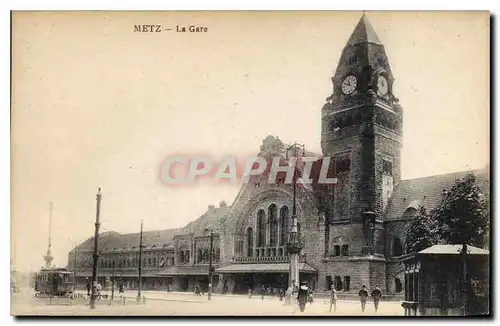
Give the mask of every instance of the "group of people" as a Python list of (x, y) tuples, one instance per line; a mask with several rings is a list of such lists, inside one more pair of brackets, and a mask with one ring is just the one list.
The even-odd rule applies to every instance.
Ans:
[[(306, 282), (301, 282), (299, 287), (296, 286), (294, 281), (293, 284), (287, 291), (287, 299), (285, 303), (287, 304), (291, 304), (291, 299), (294, 293), (297, 293), (297, 301), (301, 312), (304, 312), (307, 302), (312, 304), (313, 300), (313, 293), (312, 289), (308, 286)], [(360, 299), (361, 307), (361, 311), (364, 312), (366, 307), (366, 303), (369, 296), (371, 296), (374, 304), (375, 312), (378, 312), (379, 303), (382, 298), (382, 293), (381, 289), (377, 286), (374, 287), (370, 294), (368, 292), (364, 284), (358, 294)], [(330, 296), (330, 307), (328, 311), (337, 310), (337, 304), (338, 298), (337, 291), (334, 285), (331, 285)]]
[[(382, 297), (382, 292), (378, 286), (375, 286), (371, 293), (372, 300), (374, 304), (375, 312), (379, 312), (378, 311), (379, 304)], [(364, 312), (366, 307), (367, 300), (369, 296), (368, 290), (364, 284), (358, 293), (360, 299), (361, 307), (361, 311)], [(333, 308), (335, 312), (337, 308), (337, 303), (338, 299), (337, 292), (334, 285), (331, 285), (330, 298), (330, 312)]]
[[(88, 278), (86, 278), (86, 285), (87, 295), (90, 296), (92, 291), (92, 287), (90, 282)], [(96, 286), (96, 291), (97, 299), (99, 300), (101, 296), (102, 286), (100, 283), (97, 283)], [(124, 284), (122, 283), (120, 283), (118, 289), (119, 287), (119, 292), (120, 298), (123, 298), (125, 294), (124, 293)], [(114, 285), (115, 284), (111, 285), (114, 286)]]
[[(382, 292), (378, 286), (375, 286), (370, 295), (371, 295), (374, 304), (375, 312), (378, 312), (378, 309), (380, 301), (382, 297)], [(361, 307), (361, 311), (364, 312), (365, 310), (367, 299), (369, 295), (365, 285), (363, 285), (361, 290), (359, 291), (358, 295), (360, 298)]]

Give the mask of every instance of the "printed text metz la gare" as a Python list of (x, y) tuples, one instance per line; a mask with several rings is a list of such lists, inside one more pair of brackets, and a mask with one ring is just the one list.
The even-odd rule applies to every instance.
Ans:
[(182, 32), (189, 33), (201, 33), (208, 32), (208, 27), (203, 26), (189, 25), (184, 26), (182, 25), (176, 25), (175, 28), (167, 28), (159, 24), (140, 24), (138, 25), (134, 25), (134, 32), (149, 33), (158, 33), (168, 31)]

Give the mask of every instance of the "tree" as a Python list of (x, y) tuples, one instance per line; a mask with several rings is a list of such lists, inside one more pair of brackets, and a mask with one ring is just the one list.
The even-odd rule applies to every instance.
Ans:
[(433, 211), (432, 214), (437, 223), (437, 226), (441, 237), (447, 244), (468, 244), (483, 247), (486, 241), (485, 237), (489, 228), (489, 215), (485, 196), (481, 192), (476, 183), (476, 176), (472, 172), (460, 180), (457, 180), (455, 184), (451, 189), (443, 191), (441, 201)]
[(418, 252), (431, 246), (438, 243), (439, 239), (436, 230), (435, 226), (435, 222), (432, 217), (423, 206), (420, 206), (417, 211), (417, 213), (415, 216), (407, 226), (405, 230), (406, 246), (407, 253), (411, 253)]

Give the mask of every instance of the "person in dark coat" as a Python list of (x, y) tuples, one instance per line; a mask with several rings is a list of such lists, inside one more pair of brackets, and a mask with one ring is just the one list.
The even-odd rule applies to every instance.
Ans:
[(262, 301), (263, 299), (264, 301), (264, 296), (266, 293), (266, 289), (264, 285), (262, 285), (260, 291)]
[(382, 298), (382, 293), (380, 289), (376, 285), (375, 288), (372, 290), (371, 295), (373, 299), (375, 310), (376, 313), (378, 310), (379, 303), (381, 298)]
[(359, 294), (361, 305), (361, 309), (363, 313), (365, 310), (368, 294), (368, 292), (365, 285), (363, 285), (361, 291), (360, 289), (358, 296)]
[(309, 287), (308, 287), (306, 282), (301, 282), (301, 284), (299, 287), (297, 296), (297, 300), (299, 304), (300, 310), (302, 312), (304, 312), (306, 304), (308, 300), (309, 292)]
[(86, 278), (86, 283), (87, 295), (90, 296), (90, 294), (91, 286), (88, 278)]

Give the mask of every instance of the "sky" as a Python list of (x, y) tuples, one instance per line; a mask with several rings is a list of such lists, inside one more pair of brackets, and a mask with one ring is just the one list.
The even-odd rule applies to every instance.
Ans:
[[(247, 156), (257, 154), (263, 139), (271, 133), (286, 142), (300, 141), (311, 151), (320, 153), (321, 108), (332, 91), (331, 79), (342, 51), (362, 12), (23, 12), (13, 13), (12, 64), (12, 237), (12, 263), (17, 270), (35, 270), (42, 266), (48, 238), (49, 202), (53, 202), (52, 219), (52, 252), (57, 266), (66, 266), (68, 250), (94, 234), (96, 188), (102, 187), (101, 231), (138, 232), (143, 218), (145, 231), (181, 227), (205, 213), (207, 206), (224, 200), (231, 205), (238, 190), (237, 186), (200, 184), (170, 187), (160, 182), (159, 170), (164, 157), (181, 153), (191, 156), (203, 154), (217, 159), (227, 155)], [(404, 179), (482, 168), (489, 164), (489, 12), (367, 12), (368, 18), (385, 47), (395, 79), (394, 91), (404, 109), (402, 175)], [(174, 30), (158, 33), (134, 33), (134, 24), (158, 24)], [(207, 26), (207, 33), (176, 33), (177, 26)]]

